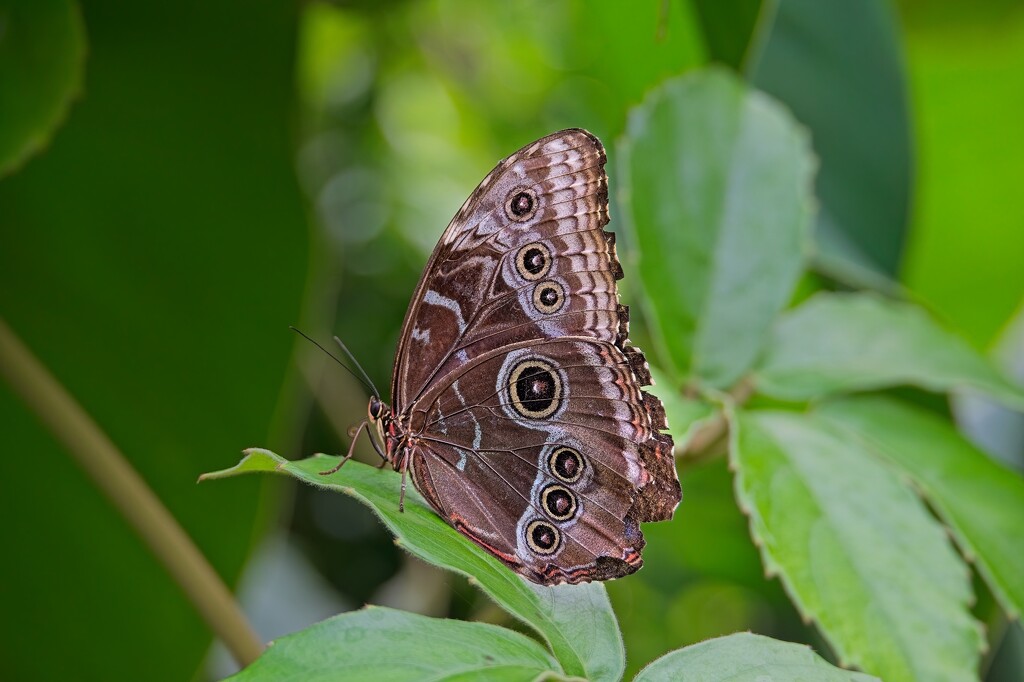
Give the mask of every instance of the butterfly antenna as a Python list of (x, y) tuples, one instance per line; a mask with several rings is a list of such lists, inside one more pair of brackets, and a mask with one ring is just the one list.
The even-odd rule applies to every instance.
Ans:
[(375, 396), (379, 399), (381, 399), (380, 393), (377, 390), (372, 381), (353, 355), (338, 336), (333, 336), (334, 340), (349, 359), (361, 373), (364, 380), (364, 384), (368, 384)]
[(334, 360), (360, 382), (380, 400), (380, 396), (376, 388), (359, 365), (354, 359), (349, 351), (342, 345), (348, 357), (353, 360), (363, 376), (357, 374), (336, 356), (312, 338), (294, 326), (288, 327), (310, 342)]

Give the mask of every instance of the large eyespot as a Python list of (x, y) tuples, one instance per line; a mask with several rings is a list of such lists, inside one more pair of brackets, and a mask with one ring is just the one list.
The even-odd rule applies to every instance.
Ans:
[(542, 509), (555, 521), (566, 521), (574, 517), (578, 508), (576, 496), (566, 487), (556, 484), (550, 484), (542, 490), (540, 498)]
[(531, 522), (527, 525), (525, 532), (525, 538), (530, 549), (536, 553), (542, 555), (549, 555), (555, 553), (559, 547), (561, 540), (561, 533), (556, 527), (545, 521), (537, 519)]
[(534, 281), (541, 279), (549, 272), (552, 264), (551, 253), (547, 246), (540, 242), (533, 242), (522, 247), (518, 252), (516, 258), (516, 269), (520, 276), (527, 280)]
[(516, 222), (525, 222), (533, 218), (536, 213), (538, 207), (537, 197), (536, 193), (533, 189), (524, 187), (517, 187), (510, 192), (505, 203), (505, 212), (508, 218)]
[(564, 291), (561, 285), (557, 282), (553, 280), (547, 280), (537, 285), (534, 289), (533, 296), (533, 303), (536, 309), (545, 314), (553, 314), (562, 308), (565, 300)]
[(566, 483), (574, 483), (580, 480), (586, 467), (585, 459), (578, 451), (570, 447), (562, 446), (553, 450), (548, 459), (548, 469), (554, 477)]
[(507, 389), (511, 405), (520, 416), (532, 419), (543, 419), (549, 417), (557, 411), (562, 401), (562, 383), (560, 375), (550, 363), (536, 358), (521, 361), (510, 374)]

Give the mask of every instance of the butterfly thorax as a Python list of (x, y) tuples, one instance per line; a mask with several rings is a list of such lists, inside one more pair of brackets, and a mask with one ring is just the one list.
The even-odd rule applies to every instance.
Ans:
[(371, 396), (368, 407), (368, 416), (371, 426), (375, 427), (380, 441), (384, 444), (383, 453), (386, 462), (390, 463), (396, 471), (402, 472), (408, 465), (408, 454), (410, 436), (409, 431), (401, 416), (396, 416), (389, 406), (375, 396)]

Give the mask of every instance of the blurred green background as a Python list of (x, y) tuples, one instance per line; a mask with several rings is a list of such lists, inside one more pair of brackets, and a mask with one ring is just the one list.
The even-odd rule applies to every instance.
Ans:
[[(645, 92), (666, 77), (717, 61), (782, 101), (810, 130), (819, 162), (815, 271), (803, 287), (901, 286), (1020, 377), (1023, 368), (1024, 322), (1024, 209), (1016, 200), (1024, 169), (1024, 3), (1017, 1), (702, 0), (480, 3), (469, 0), (236, 3), (220, 0), (141, 3), (0, 0), (0, 314), (116, 442), (231, 586), (265, 640), (369, 601), (434, 615), (499, 620), (503, 617), (465, 581), (404, 557), (367, 509), (344, 497), (257, 478), (196, 487), (197, 474), (233, 464), (243, 446), (266, 445), (292, 458), (347, 448), (346, 429), (364, 415), (366, 395), (357, 382), (286, 328), (293, 323), (320, 340), (341, 336), (379, 386), (389, 385), (393, 351), (406, 305), (430, 250), (453, 213), (497, 160), (537, 137), (566, 126), (586, 127), (611, 146)], [(124, 521), (8, 387), (0, 383), (0, 428), (9, 451), (0, 461), (5, 547), (0, 565), (0, 679), (209, 679), (234, 669), (182, 594)], [(645, 570), (608, 586), (623, 629), (632, 672), (665, 651), (715, 635), (746, 629), (828, 649), (800, 620), (776, 581), (766, 581), (722, 460), (683, 467), (684, 500), (674, 523), (649, 526)], [(1018, 624), (1006, 626), (979, 583), (976, 615), (990, 626), (984, 675), (1000, 682), (1024, 677), (1024, 638)], [(957, 406), (957, 414), (1013, 466), (1024, 467), (1023, 427), (978, 405)], [(623, 297), (631, 303), (628, 252)]]

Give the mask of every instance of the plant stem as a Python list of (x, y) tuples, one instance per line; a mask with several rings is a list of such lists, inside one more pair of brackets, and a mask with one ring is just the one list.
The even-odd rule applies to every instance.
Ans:
[(147, 544), (188, 597), (201, 616), (224, 643), (241, 666), (247, 665), (260, 655), (263, 647), (228, 589), (216, 572), (164, 505), (96, 423), (0, 318), (0, 375), (4, 376), (13, 389), (61, 443)]

